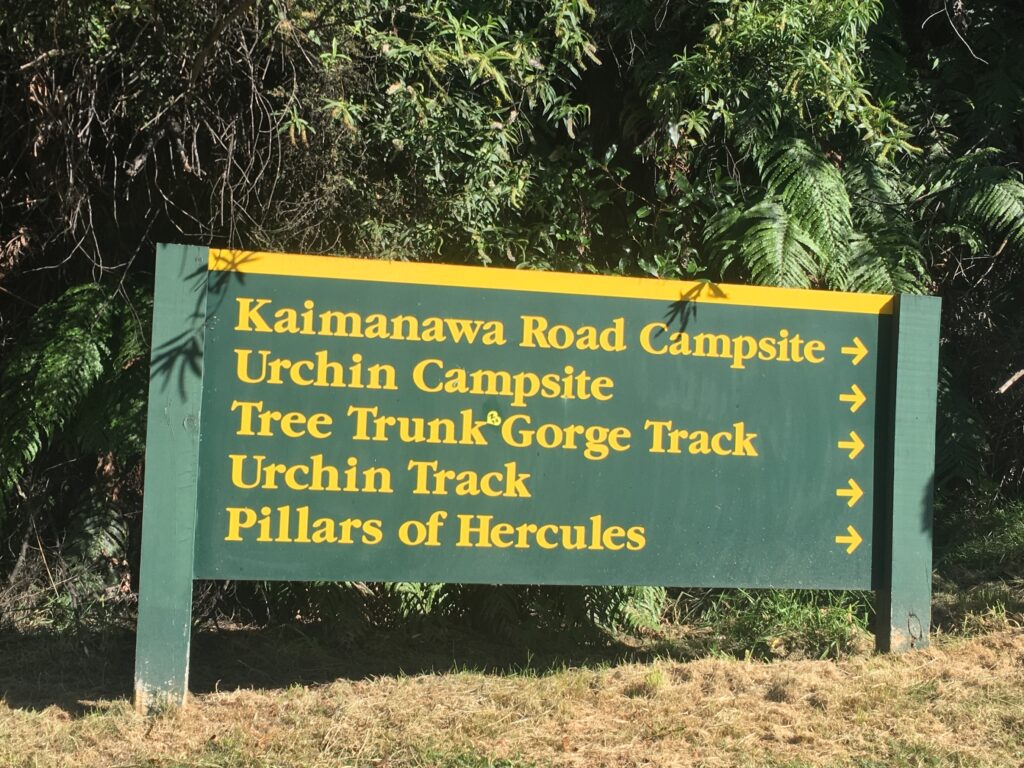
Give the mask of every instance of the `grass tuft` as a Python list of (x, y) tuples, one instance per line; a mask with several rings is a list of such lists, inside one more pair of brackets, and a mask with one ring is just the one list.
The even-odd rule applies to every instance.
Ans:
[(641, 680), (626, 686), (624, 693), (627, 697), (634, 698), (654, 698), (664, 686), (666, 681), (665, 676), (661, 669), (656, 667), (645, 674)]

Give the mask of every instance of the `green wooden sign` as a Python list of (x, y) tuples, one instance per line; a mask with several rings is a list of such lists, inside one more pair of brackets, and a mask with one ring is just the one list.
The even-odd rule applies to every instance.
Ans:
[(929, 625), (931, 504), (939, 301), (931, 299), (416, 264), (163, 246), (158, 254), (136, 683), (138, 707), (184, 702), (193, 579), (353, 580), (557, 584), (649, 584), (714, 587), (782, 587), (876, 590), (881, 598), (878, 643), (883, 650), (926, 645)]

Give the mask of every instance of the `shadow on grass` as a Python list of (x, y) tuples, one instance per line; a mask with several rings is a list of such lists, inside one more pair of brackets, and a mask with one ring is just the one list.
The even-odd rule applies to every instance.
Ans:
[[(705, 654), (707, 649), (697, 637), (630, 645), (619, 641), (601, 644), (572, 643), (562, 634), (519, 636), (515, 642), (501, 642), (455, 628), (431, 628), (417, 635), (405, 629), (370, 633), (349, 644), (324, 638), (318, 628), (305, 625), (287, 625), (268, 629), (228, 629), (193, 632), (189, 690), (194, 694), (241, 689), (276, 689), (335, 681), (437, 672), (471, 671), (503, 675), (543, 674), (569, 667), (594, 667), (667, 658), (688, 660)], [(100, 700), (130, 700), (134, 673), (135, 636), (127, 631), (63, 635), (6, 631), (0, 634), (0, 699), (10, 707), (38, 711), (54, 705), (75, 718), (89, 713)]]

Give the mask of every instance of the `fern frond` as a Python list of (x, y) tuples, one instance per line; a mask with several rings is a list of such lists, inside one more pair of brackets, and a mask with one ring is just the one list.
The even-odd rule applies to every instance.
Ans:
[(143, 455), (145, 447), (145, 423), (149, 367), (149, 350), (146, 342), (152, 309), (152, 297), (144, 291), (127, 286), (126, 296), (114, 302), (109, 364), (69, 424), (67, 433), (86, 451), (97, 453), (112, 453), (121, 461), (127, 461)]
[(1000, 238), (1004, 238), (1017, 250), (1024, 248), (1024, 185), (1009, 169), (1001, 168), (1003, 178), (990, 178), (982, 180), (967, 191), (963, 198), (963, 214), (975, 219), (993, 234)]
[(851, 216), (855, 228), (862, 231), (881, 226), (890, 229), (899, 229), (911, 236), (912, 226), (909, 217), (908, 191), (897, 176), (870, 157), (861, 157), (848, 160), (842, 172), (843, 179), (851, 202)]
[(936, 197), (956, 187), (964, 187), (970, 184), (971, 180), (998, 162), (1001, 153), (996, 148), (984, 147), (953, 158), (938, 156), (930, 158), (934, 161), (928, 168), (922, 182), (913, 191), (914, 197)]
[(855, 236), (851, 244), (852, 249), (850, 283), (858, 291), (887, 294), (908, 293), (923, 293), (925, 272), (921, 251), (914, 240), (908, 238), (906, 233), (897, 229), (878, 228)]
[(791, 138), (782, 143), (782, 148), (770, 157), (761, 168), (762, 176), (769, 192), (782, 200), (786, 210), (819, 247), (821, 257), (817, 277), (825, 285), (836, 288), (847, 288), (851, 240), (853, 228), (850, 200), (840, 171), (822, 153), (801, 138)]
[(929, 234), (932, 241), (941, 241), (946, 240), (959, 243), (968, 249), (971, 254), (983, 253), (986, 247), (984, 234), (969, 226), (962, 224), (957, 223), (945, 225), (936, 225)]
[(971, 100), (964, 99), (962, 118), (975, 135), (986, 136), (990, 142), (1001, 145), (1011, 144), (1017, 130), (1021, 105), (1024, 105), (1024, 63), (1016, 56), (1010, 61), (1005, 60), (985, 69), (976, 79)]
[(666, 603), (667, 593), (663, 587), (635, 587), (589, 588), (597, 591), (589, 602), (591, 609), (589, 617), (597, 626), (611, 630), (622, 630), (634, 634), (657, 629), (660, 624)]
[(397, 582), (383, 585), (382, 589), (389, 602), (389, 612), (405, 620), (430, 614), (433, 609), (442, 586), (438, 584), (414, 582)]
[(0, 376), (0, 497), (9, 492), (26, 466), (34, 460), (46, 442), (67, 424), (106, 369), (110, 355), (109, 344), (114, 326), (112, 304), (106, 291), (98, 285), (90, 284), (71, 289), (35, 313), (28, 337), (15, 351), (7, 367)]
[(1024, 182), (1018, 172), (1000, 163), (1001, 153), (991, 148), (982, 148), (950, 161), (932, 171), (919, 189), (921, 195), (932, 198), (932, 205), (940, 211), (947, 222), (963, 231), (982, 233), (1006, 242), (1017, 251), (1024, 250)]
[(781, 104), (774, 99), (755, 96), (751, 105), (744, 113), (742, 120), (737, 121), (734, 132), (734, 138), (741, 153), (750, 158), (761, 169), (778, 146), (778, 137), (782, 128), (783, 115)]
[(110, 503), (103, 490), (93, 487), (85, 497), (79, 500), (73, 513), (69, 515), (65, 535), (64, 557), (84, 563), (90, 563), (99, 558), (120, 555), (127, 551), (127, 544), (129, 537), (129, 524), (123, 513)]
[(925, 269), (922, 249), (908, 215), (907, 192), (901, 188), (898, 180), (871, 158), (865, 157), (849, 161), (844, 171), (843, 176), (851, 201), (851, 212), (856, 231), (851, 242), (851, 268), (850, 287), (856, 290), (881, 293), (921, 293), (924, 287)]
[(736, 260), (740, 261), (754, 283), (790, 287), (810, 287), (812, 278), (818, 274), (822, 255), (820, 247), (777, 200), (767, 199), (747, 209), (733, 209), (713, 218), (707, 225), (705, 236), (713, 255), (718, 254), (722, 271)]

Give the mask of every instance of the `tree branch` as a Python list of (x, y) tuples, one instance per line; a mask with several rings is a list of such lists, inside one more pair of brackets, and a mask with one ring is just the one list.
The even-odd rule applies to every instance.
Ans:
[(195, 83), (224, 30), (228, 25), (252, 7), (254, 0), (238, 0), (234, 6), (226, 13), (221, 16), (206, 36), (193, 62), (190, 72), (189, 81), (190, 85)]

